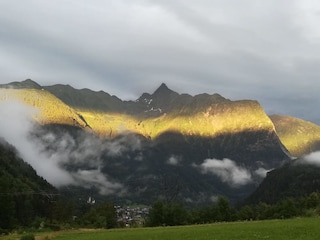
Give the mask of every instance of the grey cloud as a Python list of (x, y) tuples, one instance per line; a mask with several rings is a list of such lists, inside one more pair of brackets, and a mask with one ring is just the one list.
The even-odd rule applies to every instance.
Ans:
[[(106, 142), (103, 147), (106, 151), (107, 155), (112, 156), (119, 156), (124, 154), (125, 152), (132, 151), (140, 150), (142, 146), (141, 147), (141, 142), (139, 138), (131, 134), (126, 134), (124, 131), (124, 135), (123, 135), (118, 138), (111, 141)], [(138, 155), (138, 161), (142, 157), (141, 155)]]
[(106, 176), (101, 173), (99, 169), (94, 169), (96, 170), (79, 170), (75, 173), (72, 174), (75, 179), (75, 180), (79, 185), (91, 189), (93, 186), (99, 189), (99, 194), (104, 195), (115, 194), (119, 196), (124, 194), (127, 192), (126, 191), (123, 185), (119, 183), (108, 180)]
[[(313, 108), (320, 104), (316, 89), (320, 88), (318, 65), (320, 31), (316, 24), (319, 20), (317, 12), (320, 8), (320, 4), (315, 1), (294, 0), (274, 1), (236, 1), (232, 0), (196, 1), (156, 1), (152, 0), (108, 1), (54, 1), (46, 2), (38, 0), (24, 1), (1, 1), (0, 7), (3, 11), (0, 17), (0, 67), (0, 78), (2, 82), (17, 81), (31, 78), (43, 85), (59, 83), (70, 84), (77, 88), (89, 88), (106, 91), (123, 99), (135, 99), (144, 91), (151, 92), (162, 82), (166, 82), (173, 90), (192, 94), (217, 92), (231, 99), (257, 99), (269, 113), (281, 113), (301, 117), (320, 123), (319, 118), (313, 112)], [(309, 100), (303, 100), (307, 95)]]
[[(110, 156), (120, 156), (129, 149), (137, 149), (139, 145), (129, 145), (133, 142), (132, 138), (128, 143), (124, 144), (124, 137), (117, 141), (112, 142), (104, 141), (92, 135), (82, 132), (77, 138), (77, 143), (75, 139), (66, 132), (62, 136), (58, 136), (51, 133), (45, 133), (39, 140), (35, 142), (37, 146), (42, 146), (42, 154), (47, 157), (44, 161), (50, 161), (55, 160), (59, 169), (65, 169), (65, 167), (71, 166), (72, 168), (77, 167), (75, 170), (69, 170), (68, 173), (74, 182), (64, 182), (60, 185), (71, 185), (82, 186), (88, 188), (94, 187), (98, 189), (101, 194), (106, 195), (113, 194), (122, 195), (126, 193), (126, 188), (120, 183), (114, 180), (109, 179), (107, 175), (101, 172), (101, 168), (105, 166), (101, 158), (103, 152)], [(54, 149), (48, 154), (47, 145)], [(43, 145), (43, 139), (48, 141)]]

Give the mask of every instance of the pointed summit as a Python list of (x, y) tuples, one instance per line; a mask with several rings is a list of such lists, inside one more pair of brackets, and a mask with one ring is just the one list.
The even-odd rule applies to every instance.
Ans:
[(172, 95), (178, 95), (177, 93), (168, 88), (166, 84), (164, 83), (162, 83), (156, 90), (156, 91), (151, 95), (155, 97), (160, 96), (166, 96), (174, 94)]
[(161, 91), (166, 90), (170, 90), (165, 83), (162, 83), (157, 90), (163, 90)]

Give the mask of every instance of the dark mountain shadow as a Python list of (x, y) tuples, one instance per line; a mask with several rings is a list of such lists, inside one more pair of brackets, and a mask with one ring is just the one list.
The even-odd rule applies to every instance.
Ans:
[[(130, 157), (113, 159), (116, 164), (113, 166), (109, 161), (104, 171), (115, 178), (122, 176), (130, 176), (128, 183), (134, 190), (130, 193), (140, 200), (145, 202), (156, 199), (164, 195), (166, 186), (170, 189), (175, 187), (175, 181), (180, 186), (179, 197), (185, 201), (189, 201), (195, 204), (203, 202), (209, 202), (213, 196), (224, 195), (228, 197), (233, 203), (247, 196), (255, 189), (257, 185), (262, 179), (254, 175), (254, 171), (260, 168), (271, 169), (281, 166), (284, 162), (289, 161), (288, 156), (283, 152), (274, 136), (265, 137), (266, 133), (247, 132), (231, 135), (227, 134), (212, 138), (190, 137), (174, 132), (166, 132), (147, 145), (140, 153), (144, 160), (138, 162), (131, 160), (136, 159), (137, 153), (133, 153)], [(236, 187), (233, 185), (222, 181), (217, 175), (209, 174), (204, 174), (200, 169), (201, 164), (207, 159), (214, 159), (221, 160), (225, 158), (228, 158), (235, 162), (237, 166), (242, 167), (252, 173), (252, 182)], [(122, 173), (115, 171), (116, 165), (122, 162), (121, 166)], [(257, 138), (262, 142), (260, 146), (255, 145)], [(264, 144), (261, 140), (264, 136), (266, 140)], [(170, 162), (172, 158), (176, 161)], [(144, 189), (144, 191), (139, 192), (139, 190)]]
[[(83, 156), (86, 150), (90, 150), (90, 141), (95, 142), (95, 152), (87, 156), (83, 162), (75, 157), (80, 155), (76, 154), (71, 155), (69, 160), (61, 166), (71, 172), (98, 169), (111, 181), (121, 183), (126, 192), (121, 195), (114, 194), (103, 196), (99, 195), (99, 190), (93, 186), (89, 193), (99, 198), (121, 201), (129, 201), (139, 203), (150, 204), (159, 198), (179, 200), (191, 205), (208, 203), (220, 195), (225, 195), (234, 203), (250, 195), (263, 179), (255, 174), (256, 169), (262, 168), (267, 170), (281, 166), (285, 161), (289, 161), (289, 157), (283, 151), (275, 134), (266, 131), (254, 132), (243, 132), (235, 134), (225, 134), (214, 137), (186, 136), (176, 132), (165, 132), (153, 140), (144, 137), (133, 133), (127, 133), (112, 139), (100, 139), (93, 134), (87, 133), (79, 128), (67, 126), (51, 125), (43, 128), (36, 137), (39, 139), (49, 132), (56, 136), (55, 141), (46, 143), (46, 151), (62, 151), (59, 144), (66, 134), (73, 139), (72, 151), (68, 152), (78, 151), (77, 148), (81, 149)], [(240, 185), (211, 172), (204, 172), (203, 165), (204, 161), (210, 159), (219, 161), (226, 158), (232, 160), (237, 168), (243, 169), (249, 174), (250, 178), (246, 183)], [(82, 148), (85, 140), (88, 147)], [(99, 161), (99, 166), (92, 163)], [(222, 171), (233, 171), (232, 169)], [(88, 192), (88, 187), (85, 192)]]
[[(280, 158), (281, 160), (288, 159), (288, 155), (284, 152), (276, 134), (273, 132), (263, 130), (259, 131), (246, 131), (235, 133), (220, 134), (216, 136), (208, 137), (199, 136), (195, 135), (191, 136), (186, 136), (180, 133), (174, 132), (166, 132), (157, 137), (154, 141), (155, 146), (165, 152), (168, 151), (177, 154), (184, 154), (190, 157), (196, 163), (200, 160), (211, 158), (219, 159), (228, 158), (244, 164), (252, 165), (253, 163), (257, 163), (267, 161), (270, 168), (275, 167), (272, 165), (278, 165)], [(192, 153), (198, 153), (195, 155)]]

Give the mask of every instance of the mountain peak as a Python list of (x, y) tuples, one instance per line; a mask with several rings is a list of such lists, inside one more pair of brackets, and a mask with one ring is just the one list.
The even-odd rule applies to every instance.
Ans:
[(177, 93), (168, 88), (166, 84), (164, 83), (162, 83), (156, 90), (152, 95), (153, 96), (165, 95), (172, 94), (172, 93), (177, 94)]
[(30, 79), (26, 79), (26, 80), (19, 82), (10, 82), (12, 83), (4, 84), (0, 85), (0, 88), (7, 88), (22, 89), (24, 88), (29, 89), (40, 89), (42, 88), (39, 84), (34, 81)]
[(161, 83), (161, 84), (158, 89), (163, 90), (170, 90), (165, 83)]
[(21, 85), (23, 85), (31, 87), (40, 87), (40, 85), (31, 79), (27, 79), (23, 81), (22, 80)]

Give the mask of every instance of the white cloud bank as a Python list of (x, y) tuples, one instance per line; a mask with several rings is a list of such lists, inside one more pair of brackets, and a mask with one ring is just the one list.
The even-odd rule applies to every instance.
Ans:
[(208, 159), (204, 160), (202, 164), (199, 165), (193, 164), (193, 166), (201, 170), (203, 174), (212, 174), (218, 177), (222, 182), (226, 183), (230, 186), (235, 188), (250, 184), (258, 180), (265, 178), (268, 172), (273, 169), (266, 169), (260, 166), (258, 169), (250, 171), (250, 170), (242, 166), (239, 166), (235, 161), (225, 158), (223, 160), (215, 159)]
[(319, 167), (320, 167), (320, 151), (315, 151), (317, 152), (313, 152), (303, 157), (302, 159), (298, 160), (299, 163), (313, 165)]
[(252, 176), (250, 172), (246, 169), (242, 167), (237, 165), (234, 161), (224, 158), (226, 159), (221, 160), (215, 159), (206, 159), (200, 166), (201, 169), (203, 173), (209, 173), (215, 175), (221, 179), (221, 181), (226, 183), (230, 185), (230, 186), (237, 187), (245, 185), (252, 182)]

